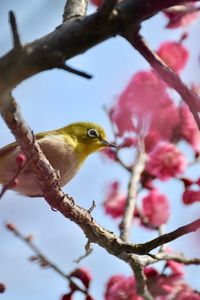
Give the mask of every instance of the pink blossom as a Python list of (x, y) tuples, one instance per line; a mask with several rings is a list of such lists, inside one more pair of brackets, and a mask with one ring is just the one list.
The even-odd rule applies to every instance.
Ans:
[(101, 150), (101, 154), (103, 154), (103, 155), (111, 160), (116, 161), (116, 152), (111, 149), (112, 148), (107, 147)]
[(163, 275), (159, 274), (157, 270), (156, 270), (152, 267), (148, 267), (144, 269), (144, 273), (145, 273), (147, 280), (147, 285), (149, 290), (153, 297), (166, 296), (171, 294), (175, 291), (177, 286), (179, 286), (182, 279), (182, 277), (181, 276), (177, 274)]
[(157, 52), (157, 53), (163, 60), (166, 64), (174, 70), (178, 72), (182, 70), (185, 66), (188, 60), (189, 54), (188, 50), (180, 43), (170, 41), (172, 42), (166, 42), (162, 43), (160, 47)]
[(174, 299), (179, 300), (200, 300), (200, 295), (199, 293), (194, 291), (188, 286), (184, 284), (184, 285), (181, 286), (181, 287), (176, 294)]
[(199, 202), (200, 200), (200, 190), (197, 191), (186, 189), (183, 194), (183, 203), (187, 205), (192, 204), (195, 202)]
[(198, 12), (197, 9), (194, 4), (191, 3), (183, 5), (175, 6), (166, 10), (164, 12), (169, 21), (166, 27), (171, 29), (175, 28), (188, 26), (190, 24), (196, 20), (198, 16)]
[(172, 177), (175, 177), (180, 174), (184, 172), (186, 165), (186, 159), (182, 152), (177, 149), (176, 146), (170, 143), (166, 142), (161, 142), (149, 153), (149, 157), (147, 162), (146, 169), (148, 172), (156, 177), (161, 180), (166, 180)]
[[(106, 289), (105, 296), (105, 300), (126, 300), (124, 299), (131, 300), (142, 300), (143, 298), (137, 295), (136, 290), (135, 278), (131, 276), (131, 277), (120, 276), (114, 276), (114, 281), (112, 280), (112, 276), (108, 283)], [(110, 281), (112, 281), (112, 284), (110, 284)]]
[(119, 135), (122, 136), (125, 132), (129, 131), (138, 131), (141, 124), (133, 124), (143, 120), (143, 117), (150, 115), (158, 108), (164, 108), (170, 104), (171, 104), (171, 100), (166, 90), (166, 84), (157, 76), (155, 72), (151, 71), (140, 71), (134, 75), (127, 86), (124, 90), (119, 97), (117, 104), (113, 108), (111, 118), (115, 125), (117, 126)]
[[(91, 281), (92, 279), (92, 277), (89, 271), (85, 268), (78, 268), (74, 270), (74, 271), (70, 273), (70, 277), (74, 277), (79, 279), (86, 288), (88, 289)], [(75, 289), (76, 291), (76, 287), (72, 284), (71, 287), (72, 292)]]
[(111, 116), (111, 119), (113, 123), (117, 126), (118, 131), (118, 135), (121, 136), (126, 132), (128, 132), (135, 131), (135, 127), (133, 122), (133, 118), (131, 113), (128, 109), (124, 108), (120, 108), (117, 106), (115, 110), (113, 112)]
[[(146, 276), (147, 287), (155, 300), (158, 296), (159, 298), (163, 296), (173, 295), (177, 288), (181, 283), (181, 277), (178, 275), (162, 275), (155, 269), (151, 267), (148, 267), (143, 270)], [(138, 295), (136, 291), (136, 284), (135, 277), (131, 276), (132, 277), (127, 277), (120, 275), (115, 275), (110, 278), (107, 284), (106, 289), (105, 296), (105, 300), (142, 300), (143, 298)], [(167, 298), (162, 298), (163, 299), (169, 299)]]
[(166, 262), (166, 266), (170, 268), (173, 272), (173, 274), (184, 275), (183, 264), (177, 262), (173, 260), (169, 260)]
[(158, 190), (154, 189), (155, 190), (151, 190), (147, 196), (143, 198), (142, 205), (142, 215), (145, 220), (148, 223), (152, 226), (158, 227), (159, 226), (167, 222), (170, 214), (170, 209), (168, 200), (165, 195), (161, 194), (160, 194)]
[(105, 200), (104, 201), (103, 205), (105, 210), (105, 213), (112, 216), (112, 218), (117, 218), (123, 215), (125, 205), (126, 201), (126, 195), (119, 192), (119, 182), (115, 181), (108, 187), (108, 193)]
[(197, 151), (199, 150), (200, 140), (200, 135), (199, 130), (192, 114), (189, 109), (187, 105), (183, 103), (180, 107), (180, 133), (185, 140), (192, 146), (195, 151)]
[[(153, 149), (153, 148), (158, 142), (163, 141), (171, 141), (171, 142), (179, 140), (180, 136), (178, 129), (179, 129), (180, 121), (179, 111), (172, 101), (169, 101), (168, 105), (166, 107), (162, 108), (157, 108), (152, 114), (150, 122), (149, 131), (145, 138), (145, 148), (147, 152), (148, 152)], [(169, 120), (169, 115), (170, 117), (170, 123)]]
[(124, 148), (129, 147), (136, 146), (137, 142), (137, 139), (132, 137), (127, 137), (125, 138), (124, 138), (122, 143), (120, 144), (120, 148)]
[(96, 6), (98, 7), (101, 6), (101, 5), (103, 1), (104, 0), (91, 0), (91, 3)]
[[(173, 260), (170, 260), (166, 261), (166, 267), (170, 268), (172, 272), (172, 274), (174, 274), (179, 275), (183, 277), (184, 275), (184, 265), (181, 263), (177, 262)], [(173, 253), (172, 249), (168, 248), (165, 247), (165, 251), (168, 253)]]

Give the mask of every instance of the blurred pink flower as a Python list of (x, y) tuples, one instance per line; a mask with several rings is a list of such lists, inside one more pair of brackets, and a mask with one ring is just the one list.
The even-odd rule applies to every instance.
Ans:
[(169, 21), (166, 27), (171, 29), (181, 27), (187, 26), (193, 22), (198, 18), (198, 12), (194, 4), (193, 3), (189, 3), (189, 4), (175, 6), (166, 10), (164, 12)]
[(185, 140), (192, 146), (195, 151), (197, 151), (199, 150), (200, 142), (200, 135), (199, 130), (192, 114), (189, 109), (187, 105), (183, 103), (180, 107), (180, 133)]
[(145, 220), (148, 223), (152, 226), (158, 227), (162, 224), (167, 223), (170, 213), (170, 208), (168, 200), (165, 195), (158, 193), (160, 192), (156, 189), (150, 191), (148, 195), (143, 198), (142, 205), (142, 215)]
[[(177, 262), (173, 260), (167, 260), (166, 263), (166, 267), (170, 268), (173, 274), (179, 275), (183, 277), (185, 273), (184, 270), (184, 264), (182, 263)], [(173, 250), (167, 247), (165, 247), (165, 251), (168, 253), (173, 253)]]
[[(180, 284), (182, 281), (182, 276), (181, 276), (177, 274), (164, 275), (160, 274), (157, 270), (152, 267), (146, 267), (144, 270), (147, 280), (147, 285), (149, 290), (153, 297), (159, 297), (158, 299), (161, 299), (159, 296), (166, 296), (172, 294), (173, 294), (176, 289)], [(163, 297), (162, 299), (169, 299), (164, 297)]]
[(130, 132), (135, 131), (135, 127), (133, 121), (133, 117), (131, 113), (128, 109), (124, 108), (119, 108), (118, 105), (111, 115), (111, 119), (113, 123), (117, 126), (118, 131), (118, 135), (121, 136), (126, 132)]
[[(85, 268), (78, 268), (76, 269), (72, 272), (70, 273), (70, 277), (74, 277), (79, 279), (86, 288), (88, 289), (91, 281), (92, 279), (92, 277), (89, 270)], [(71, 288), (72, 290), (76, 290), (76, 286), (75, 289), (73, 284), (72, 283)]]
[(102, 149), (100, 153), (103, 154), (103, 155), (111, 160), (116, 161), (116, 152), (111, 149), (112, 148), (107, 147), (103, 149), (103, 151)]
[[(144, 272), (146, 277), (147, 286), (154, 299), (161, 299), (160, 296), (164, 300), (170, 299), (164, 296), (174, 295), (173, 294), (180, 285), (181, 281), (181, 277), (173, 274), (169, 275), (162, 275), (155, 269), (151, 267), (144, 268)], [(120, 275), (115, 275), (110, 278), (107, 284), (106, 289), (105, 296), (105, 300), (142, 300), (143, 298), (137, 294), (136, 289), (136, 284), (135, 277), (131, 276), (127, 277)]]
[(103, 0), (90, 0), (92, 4), (98, 7), (102, 4)]
[(136, 290), (135, 278), (133, 276), (129, 277), (122, 276), (118, 275), (119, 276), (114, 276), (109, 279), (106, 289), (105, 296), (105, 300), (123, 300), (127, 299), (128, 300), (143, 300), (143, 298), (137, 295)]
[(103, 204), (106, 215), (107, 214), (111, 216), (113, 217), (111, 218), (117, 218), (123, 215), (124, 210), (126, 201), (126, 195), (119, 192), (119, 182), (115, 181), (109, 185), (108, 188), (108, 192)]
[(184, 285), (181, 286), (181, 287), (175, 295), (175, 298), (173, 299), (180, 300), (200, 300), (200, 295), (199, 293), (194, 291), (188, 286), (184, 284)]
[(166, 142), (160, 142), (149, 154), (149, 158), (147, 162), (146, 169), (148, 172), (156, 177), (161, 180), (166, 180), (172, 177), (175, 177), (180, 174), (184, 172), (186, 165), (186, 159), (183, 153), (176, 148), (176, 146), (170, 143)]
[(166, 42), (162, 43), (160, 47), (157, 52), (157, 53), (163, 60), (166, 64), (174, 70), (178, 72), (182, 70), (185, 66), (188, 60), (189, 54), (188, 50), (180, 43), (171, 41), (172, 42)]
[(112, 109), (111, 119), (118, 128), (118, 133), (121, 137), (127, 131), (132, 131), (139, 132), (140, 124), (146, 116), (151, 116), (153, 112), (159, 108), (164, 108), (173, 102), (172, 101), (169, 96), (166, 90), (166, 84), (157, 76), (155, 72), (151, 71), (140, 71), (134, 75), (127, 86), (124, 90), (119, 97), (118, 101)]
[(200, 190), (195, 191), (193, 190), (186, 189), (183, 194), (183, 203), (187, 205), (192, 204), (195, 202), (199, 202), (200, 200)]
[[(169, 141), (173, 142), (174, 140), (176, 141), (180, 139), (179, 129), (180, 121), (179, 111), (172, 101), (169, 101), (169, 103), (166, 107), (162, 108), (157, 108), (152, 114), (148, 133), (145, 138), (145, 148), (147, 152), (148, 152), (154, 148), (160, 141)], [(169, 120), (169, 115), (170, 117), (170, 123)]]

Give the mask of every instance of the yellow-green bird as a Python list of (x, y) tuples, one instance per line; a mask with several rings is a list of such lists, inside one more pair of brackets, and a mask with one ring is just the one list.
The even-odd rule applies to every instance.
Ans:
[[(97, 124), (88, 122), (77, 122), (79, 123), (74, 123), (59, 129), (36, 134), (37, 141), (41, 147), (43, 152), (53, 167), (55, 169), (59, 171), (60, 175), (60, 186), (62, 187), (71, 180), (78, 171), (85, 160), (91, 153), (98, 151), (106, 147), (114, 147), (116, 146), (107, 141), (105, 132), (103, 128)], [(21, 152), (20, 146), (15, 142), (0, 149), (0, 184), (6, 185), (17, 172), (19, 167), (17, 164), (17, 158)], [(42, 195), (42, 193), (37, 178), (28, 164), (20, 174), (17, 179), (16, 185), (10, 188), (24, 195), (33, 196)]]

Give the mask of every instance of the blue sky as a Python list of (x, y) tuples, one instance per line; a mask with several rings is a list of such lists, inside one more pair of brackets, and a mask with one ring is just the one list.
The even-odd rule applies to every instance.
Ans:
[[(22, 113), (32, 129), (36, 132), (58, 128), (74, 121), (94, 121), (101, 124), (106, 130), (108, 137), (112, 139), (111, 127), (103, 110), (103, 105), (110, 106), (117, 96), (123, 89), (133, 74), (138, 70), (148, 69), (148, 65), (142, 57), (122, 38), (117, 37), (103, 43), (81, 55), (69, 61), (71, 65), (94, 75), (93, 79), (89, 81), (67, 73), (61, 70), (53, 70), (41, 73), (25, 81), (14, 90), (14, 95), (21, 107)], [(19, 300), (25, 299), (30, 300), (41, 299), (54, 300), (67, 291), (67, 283), (50, 269), (40, 269), (37, 264), (30, 263), (27, 258), (33, 254), (24, 244), (13, 237), (4, 227), (4, 221), (14, 222), (24, 234), (33, 233), (36, 243), (44, 253), (65, 271), (69, 272), (77, 266), (73, 261), (84, 253), (85, 237), (78, 227), (57, 212), (52, 212), (44, 200), (40, 199), (29, 199), (8, 191), (0, 203), (0, 281), (6, 283), (7, 291), (1, 295), (1, 299), (6, 300), (14, 299)], [(11, 39), (8, 21), (8, 12), (11, 8), (16, 14), (21, 38), (24, 43), (34, 40), (51, 31), (61, 22), (65, 0), (31, 1), (19, 0), (17, 1), (1, 1), (0, 20), (0, 56), (11, 48)], [(104, 162), (99, 154), (93, 154), (86, 162), (78, 175), (63, 190), (73, 196), (77, 203), (85, 208), (89, 208), (95, 199), (97, 207), (92, 214), (99, 223), (112, 231), (118, 232), (117, 224), (103, 214), (102, 203), (105, 193), (105, 184), (119, 178), (126, 189), (128, 177), (127, 173), (118, 166), (114, 164)], [(94, 245), (94, 252), (79, 265), (90, 268), (93, 278), (91, 292), (98, 299), (103, 299), (102, 295), (106, 281), (112, 274), (121, 273), (129, 276), (131, 272), (128, 266), (99, 247)], [(185, 208), (180, 201), (182, 187), (173, 181), (169, 181), (162, 189), (168, 193), (173, 211), (166, 229), (171, 230), (193, 220), (199, 216), (198, 204)], [(152, 48), (156, 49), (163, 40), (177, 40), (180, 36), (180, 30), (167, 31), (163, 29), (166, 21), (159, 15), (151, 20), (144, 23), (142, 31)], [(197, 81), (199, 76), (199, 66), (198, 62), (199, 48), (196, 42), (199, 37), (200, 23), (190, 27), (190, 37), (185, 44), (192, 49), (189, 65), (181, 76), (187, 82)], [(180, 250), (190, 256), (199, 256), (199, 248), (193, 233), (189, 236), (182, 238), (171, 244), (175, 249)], [(187, 267), (187, 278), (193, 287), (199, 287), (200, 281), (200, 272), (199, 267)], [(0, 147), (12, 141), (13, 137), (1, 119), (0, 122)], [(133, 233), (134, 241), (145, 241), (153, 237), (152, 233), (134, 228)], [(196, 176), (199, 172), (197, 167), (191, 171), (191, 175)], [(84, 299), (78, 293), (75, 299)], [(90, 7), (90, 11), (95, 8)]]

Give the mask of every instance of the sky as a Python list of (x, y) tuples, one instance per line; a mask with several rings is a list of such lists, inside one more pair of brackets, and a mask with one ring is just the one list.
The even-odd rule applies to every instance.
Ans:
[[(108, 136), (112, 141), (112, 131), (103, 107), (112, 105), (131, 77), (138, 70), (146, 70), (150, 67), (141, 56), (121, 37), (116, 37), (105, 42), (70, 60), (69, 64), (94, 75), (93, 80), (87, 80), (60, 70), (52, 70), (41, 73), (30, 78), (19, 85), (13, 92), (16, 99), (26, 120), (33, 130), (37, 132), (55, 129), (76, 121), (93, 121), (102, 125), (106, 131)], [(13, 222), (23, 234), (34, 234), (34, 241), (43, 253), (67, 273), (78, 267), (74, 261), (84, 253), (84, 246), (86, 242), (84, 235), (78, 227), (57, 212), (53, 212), (43, 199), (28, 199), (9, 190), (0, 202), (0, 282), (4, 282), (7, 287), (6, 292), (0, 296), (2, 300), (32, 300), (39, 299), (56, 300), (67, 291), (67, 282), (60, 276), (50, 269), (42, 269), (35, 263), (31, 263), (28, 258), (33, 254), (27, 246), (17, 239), (5, 229), (5, 222)], [(1, 0), (0, 8), (0, 55), (4, 54), (11, 49), (11, 38), (8, 20), (8, 11), (13, 10), (16, 15), (21, 38), (25, 44), (50, 32), (61, 23), (65, 0), (59, 0), (35, 0), (25, 1)], [(128, 174), (117, 165), (107, 162), (97, 153), (89, 157), (79, 173), (63, 190), (74, 197), (78, 205), (88, 209), (94, 199), (97, 205), (93, 213), (95, 220), (108, 229), (118, 233), (118, 223), (104, 215), (102, 204), (105, 194), (106, 185), (113, 180), (120, 179), (123, 188), (127, 188)], [(94, 244), (94, 252), (78, 265), (90, 269), (93, 277), (91, 292), (97, 299), (103, 299), (103, 293), (106, 280), (113, 274), (131, 275), (131, 270), (127, 265)], [(180, 201), (182, 190), (175, 181), (168, 181), (163, 188), (163, 192), (169, 195), (172, 211), (167, 230), (172, 230), (195, 219), (199, 216), (198, 204), (185, 208)], [(178, 40), (180, 36), (180, 30), (164, 30), (166, 21), (161, 14), (143, 23), (142, 32), (152, 48), (156, 49), (163, 40)], [(183, 80), (189, 84), (193, 81), (198, 82), (199, 72), (199, 47), (196, 42), (199, 37), (200, 22), (190, 27), (190, 37), (184, 44), (191, 49), (189, 65), (182, 74)], [(191, 234), (170, 244), (174, 249), (183, 251), (188, 256), (198, 257), (199, 253), (197, 241), (200, 235)], [(192, 287), (198, 288), (200, 284), (200, 268), (193, 266), (187, 268), (187, 278)], [(14, 140), (4, 122), (0, 119), (0, 147)], [(143, 242), (155, 236), (152, 232), (133, 229), (132, 238), (137, 242)], [(195, 167), (191, 172), (191, 176), (196, 176), (199, 168)], [(83, 299), (82, 295), (77, 294), (75, 300)], [(89, 12), (93, 11), (95, 7), (89, 6)]]

